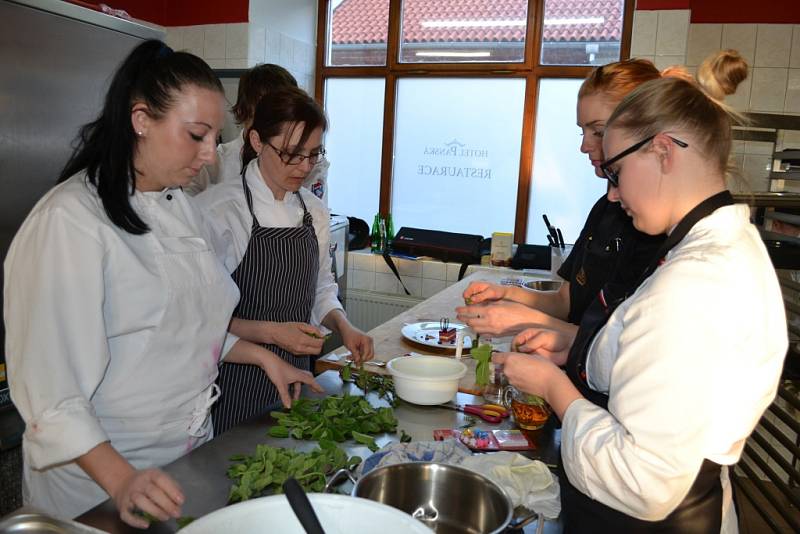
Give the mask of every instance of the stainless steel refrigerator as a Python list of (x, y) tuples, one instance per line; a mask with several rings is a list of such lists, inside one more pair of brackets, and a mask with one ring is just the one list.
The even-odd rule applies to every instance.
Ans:
[[(12, 1), (0, 0), (0, 260), (4, 260), (12, 239), (24, 219), (38, 199), (55, 184), (58, 175), (71, 153), (71, 147), (80, 126), (96, 117), (102, 107), (103, 97), (114, 70), (131, 49), (144, 39), (165, 37), (160, 29), (106, 15), (96, 11), (58, 0)], [(0, 325), (0, 365), (5, 362), (4, 327)], [(0, 408), (8, 404), (6, 386), (0, 379)]]

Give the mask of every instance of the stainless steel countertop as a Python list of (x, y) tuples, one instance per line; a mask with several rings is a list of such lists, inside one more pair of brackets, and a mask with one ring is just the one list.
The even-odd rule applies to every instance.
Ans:
[[(235, 454), (251, 454), (260, 443), (306, 451), (316, 448), (316, 442), (295, 440), (290, 438), (273, 438), (267, 435), (267, 430), (275, 421), (267, 415), (240, 424), (163, 468), (180, 483), (186, 497), (182, 512), (186, 516), (200, 517), (226, 505), (231, 482), (225, 474), (230, 464), (228, 458)], [(431, 441), (434, 429), (456, 428), (466, 423), (465, 414), (444, 408), (417, 406), (401, 401), (394, 411), (398, 421), (398, 431), (402, 429), (416, 441)], [(113, 533), (138, 533), (143, 532), (121, 522), (113, 504), (109, 499), (76, 519), (80, 522)], [(539, 431), (531, 434), (538, 448), (524, 454), (549, 464), (556, 464), (559, 460), (560, 430), (555, 429), (552, 421)], [(351, 384), (343, 384), (335, 371), (328, 371), (316, 377), (327, 395), (335, 395), (354, 390), (354, 395), (360, 392)], [(367, 458), (371, 453), (365, 446), (349, 441), (339, 445), (349, 454)], [(145, 532), (160, 533), (172, 533), (177, 528), (174, 521), (155, 523)], [(457, 403), (483, 402), (481, 398), (458, 392)], [(561, 523), (548, 521), (545, 525), (545, 534), (561, 533)], [(375, 439), (380, 446), (398, 439), (396, 434), (382, 434)], [(491, 428), (507, 428), (513, 425), (506, 420), (501, 424)], [(324, 397), (304, 390), (304, 397)], [(535, 522), (524, 530), (535, 533)], [(371, 394), (370, 401), (377, 406), (380, 402)], [(480, 423), (481, 428), (490, 426)]]

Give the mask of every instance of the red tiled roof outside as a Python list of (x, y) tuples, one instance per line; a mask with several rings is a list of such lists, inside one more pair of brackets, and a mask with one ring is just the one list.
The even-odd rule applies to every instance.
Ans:
[[(527, 0), (404, 0), (403, 42), (425, 43), (430, 42), (524, 42), (524, 24), (515, 25), (514, 21), (526, 20)], [(547, 0), (545, 18), (544, 41), (619, 41), (621, 37), (623, 10), (623, 0)], [(385, 43), (388, 26), (389, 0), (344, 0), (334, 9), (332, 39), (333, 44), (370, 44)], [(423, 25), (422, 22), (449, 21), (468, 21), (509, 21), (511, 25), (465, 27), (454, 25)], [(567, 19), (599, 19), (578, 25), (574, 23), (560, 24), (556, 21)]]

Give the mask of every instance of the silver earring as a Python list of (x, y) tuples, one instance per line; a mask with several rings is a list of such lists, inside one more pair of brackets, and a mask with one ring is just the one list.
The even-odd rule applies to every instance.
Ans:
[(142, 136), (143, 134), (143, 132), (142, 131), (138, 131), (135, 133), (139, 136)]

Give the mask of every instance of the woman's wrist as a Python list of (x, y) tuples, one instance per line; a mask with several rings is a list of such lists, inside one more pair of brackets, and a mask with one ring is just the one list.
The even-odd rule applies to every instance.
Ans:
[(275, 337), (273, 334), (274, 330), (278, 325), (278, 323), (270, 321), (262, 321), (260, 325), (260, 336), (262, 344), (275, 344)]
[(562, 419), (569, 406), (573, 401), (583, 397), (565, 373), (557, 365), (552, 365), (547, 372), (547, 387), (544, 397), (557, 416)]
[(136, 474), (136, 470), (108, 441), (99, 444), (83, 455), (77, 458), (76, 463), (116, 502), (120, 492), (125, 486), (130, 478)]
[(325, 317), (322, 322), (323, 325), (341, 335), (344, 336), (346, 331), (352, 327), (346, 317), (342, 310), (337, 308), (330, 311)]

